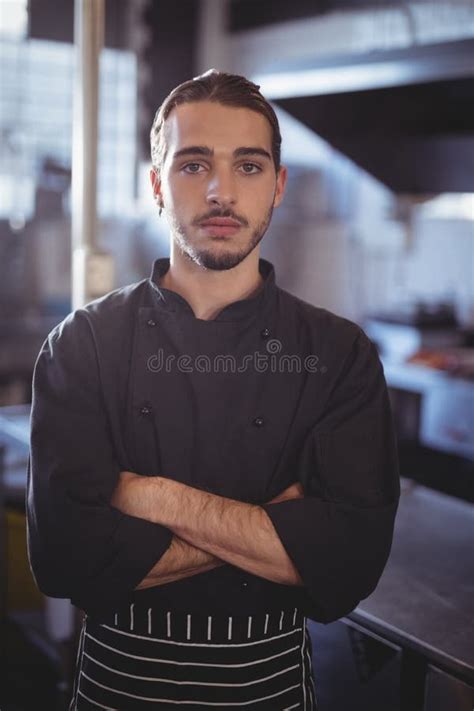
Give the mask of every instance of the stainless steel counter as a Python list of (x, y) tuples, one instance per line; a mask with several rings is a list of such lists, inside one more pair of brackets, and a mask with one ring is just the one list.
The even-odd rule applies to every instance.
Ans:
[[(442, 494), (406, 480), (402, 480), (402, 491), (391, 553), (388, 563), (376, 590), (346, 618), (348, 624), (354, 623), (358, 627), (402, 648), (410, 660), (408, 677), (412, 686), (418, 681), (423, 686), (428, 663), (468, 685), (474, 685), (474, 558), (473, 553), (474, 531), (474, 506), (462, 500)], [(415, 665), (418, 672), (412, 673)]]

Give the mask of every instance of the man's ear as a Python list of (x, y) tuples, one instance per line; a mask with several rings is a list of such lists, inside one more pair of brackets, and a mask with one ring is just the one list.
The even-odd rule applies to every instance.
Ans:
[(155, 167), (150, 168), (150, 179), (152, 186), (154, 199), (158, 202), (159, 205), (163, 205), (162, 204), (161, 181), (160, 180), (159, 175)]
[(278, 207), (282, 202), (286, 186), (288, 174), (287, 168), (285, 166), (281, 165), (277, 174), (276, 189), (273, 203), (273, 207)]

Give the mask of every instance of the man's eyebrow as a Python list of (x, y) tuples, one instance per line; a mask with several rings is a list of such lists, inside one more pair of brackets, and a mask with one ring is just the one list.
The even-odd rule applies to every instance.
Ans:
[(262, 148), (258, 147), (241, 147), (234, 151), (234, 157), (244, 156), (257, 155), (269, 159), (271, 162), (272, 158), (269, 152)]
[(185, 147), (175, 152), (173, 156), (174, 160), (183, 156), (193, 155), (197, 155), (212, 156), (213, 152), (211, 149), (205, 146), (188, 146), (190, 147)]
[[(190, 147), (185, 147), (177, 151), (173, 154), (173, 161), (184, 156), (193, 156), (198, 155), (203, 156), (212, 157), (214, 153), (213, 149), (205, 146), (188, 146)], [(233, 151), (234, 158), (235, 157), (257, 155), (265, 158), (271, 161), (272, 157), (269, 152), (262, 148), (249, 146), (250, 147), (240, 147)]]

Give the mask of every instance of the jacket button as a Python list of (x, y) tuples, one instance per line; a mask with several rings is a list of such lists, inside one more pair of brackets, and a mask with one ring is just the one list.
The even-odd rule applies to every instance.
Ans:
[(261, 417), (257, 417), (253, 420), (253, 424), (258, 427), (261, 427), (264, 423), (264, 419)]
[(263, 328), (261, 332), (261, 337), (267, 339), (270, 334), (270, 330), (267, 328)]
[(152, 319), (150, 319), (147, 321), (147, 325), (150, 327), (152, 327), (156, 326), (156, 322)]
[(146, 416), (151, 414), (152, 410), (153, 409), (149, 406), (148, 406), (145, 405), (140, 408), (140, 414)]
[(242, 584), (243, 589), (244, 588), (248, 587), (248, 582), (244, 581)]

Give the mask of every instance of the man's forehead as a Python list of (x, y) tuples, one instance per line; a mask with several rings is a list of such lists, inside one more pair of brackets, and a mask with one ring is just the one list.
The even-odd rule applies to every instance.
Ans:
[(271, 128), (267, 119), (261, 114), (245, 107), (239, 107), (225, 106), (216, 102), (203, 101), (182, 104), (174, 107), (164, 124), (164, 130), (168, 151), (172, 148), (176, 150), (185, 145), (206, 145), (212, 148), (224, 145), (232, 149), (242, 145), (260, 145), (268, 150), (271, 146)]

